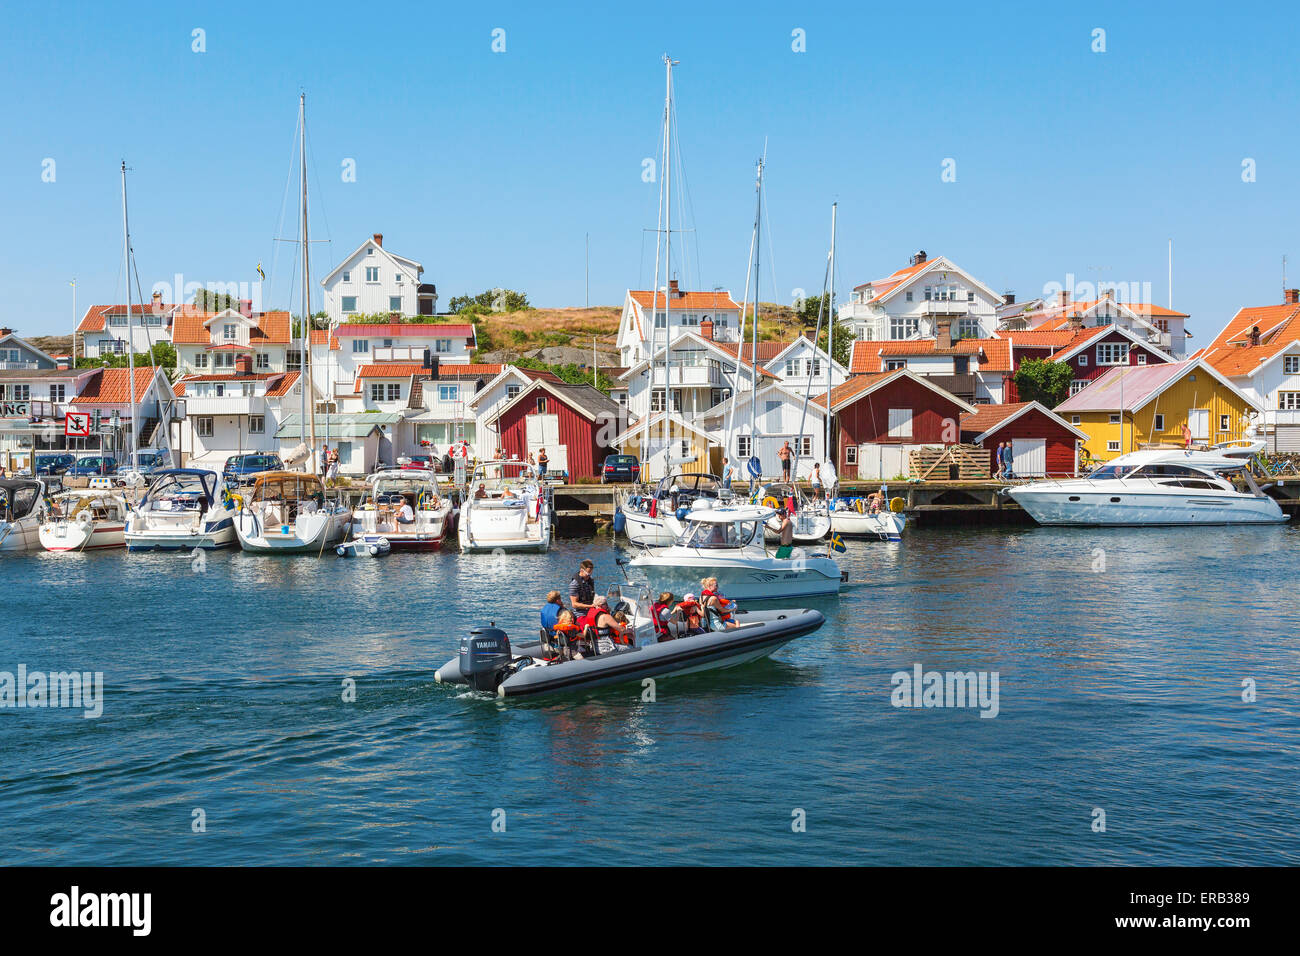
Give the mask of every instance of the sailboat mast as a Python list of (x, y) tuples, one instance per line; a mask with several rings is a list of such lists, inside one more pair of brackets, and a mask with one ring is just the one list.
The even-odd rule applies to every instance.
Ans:
[(823, 451), (824, 457), (831, 458), (831, 394), (833, 379), (833, 341), (835, 325), (834, 294), (837, 203), (832, 204), (832, 230), (830, 252), (829, 285), (829, 301), (827, 306), (829, 313), (827, 340), (827, 355), (828, 361), (826, 370), (825, 417), (824, 421), (825, 433)]
[(309, 425), (309, 459), (313, 473), (318, 472), (314, 411), (315, 404), (310, 391), (312, 387), (310, 344), (310, 327), (311, 323), (308, 224), (308, 185), (305, 149), (305, 93), (300, 93), (300, 158), (302, 229), (301, 235), (303, 275), (302, 301), (303, 313), (300, 360), (300, 385), (307, 408), (307, 418)]
[(665, 479), (669, 476), (671, 469), (671, 425), (672, 403), (671, 374), (671, 350), (672, 342), (670, 293), (672, 284), (671, 247), (671, 190), (672, 70), (674, 61), (665, 53), (663, 57), (666, 67), (665, 139), (666, 160), (664, 174), (665, 286), (664, 294), (665, 316), (665, 336), (664, 453)]
[[(756, 415), (758, 370), (757, 357), (760, 287), (761, 223), (763, 158), (757, 163), (756, 202), (756, 212), (754, 237), (754, 312), (752, 333), (751, 366), (751, 408), (750, 457), (751, 463), (758, 460), (757, 452)], [(739, 345), (738, 355), (743, 356), (743, 341)]]
[(136, 389), (135, 382), (133, 325), (132, 320), (132, 305), (130, 289), (131, 281), (129, 224), (128, 215), (125, 160), (121, 164), (122, 204), (124, 239), (124, 271), (127, 299), (127, 322), (128, 340), (127, 345), (129, 378), (128, 391), (130, 403), (131, 451), (132, 470), (138, 470), (137, 424), (136, 403), (135, 399)]

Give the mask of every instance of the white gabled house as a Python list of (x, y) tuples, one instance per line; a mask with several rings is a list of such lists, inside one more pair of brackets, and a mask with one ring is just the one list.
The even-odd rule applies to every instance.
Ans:
[(250, 359), (244, 355), (235, 371), (184, 375), (173, 387), (175, 395), (184, 402), (186, 416), (178, 425), (174, 448), (183, 464), (220, 470), (228, 457), (241, 454), (278, 452), (277, 431), (288, 415), (300, 413), (303, 401), (300, 371), (255, 372), (250, 369)]
[(911, 257), (909, 264), (886, 277), (854, 287), (850, 301), (839, 307), (838, 320), (851, 323), (857, 340), (904, 340), (936, 337), (940, 323), (948, 324), (953, 339), (991, 337), (997, 328), (997, 311), (1004, 299), (984, 283), (943, 256), (931, 259), (922, 251)]
[(133, 343), (135, 353), (146, 353), (151, 345), (170, 341), (175, 313), (191, 308), (177, 304), (163, 303), (159, 293), (154, 293), (150, 304), (132, 303), (129, 317), (126, 304), (90, 305), (75, 329), (73, 355), (74, 365), (77, 355), (96, 358), (113, 354), (126, 354), (129, 343)]
[(324, 310), (333, 324), (346, 322), (351, 315), (387, 313), (402, 315), (436, 315), (437, 294), (435, 285), (422, 283), (423, 266), (419, 262), (383, 249), (383, 233), (375, 233), (319, 281), (324, 291)]
[(1151, 345), (1180, 361), (1186, 354), (1186, 341), (1190, 336), (1185, 327), (1188, 314), (1150, 303), (1119, 302), (1112, 290), (1106, 290), (1097, 300), (1073, 301), (1068, 291), (1060, 291), (1054, 301), (1003, 318), (1001, 324), (1007, 330), (1054, 331), (1071, 327), (1091, 328), (1109, 326), (1122, 328), (1139, 336)]
[(648, 357), (652, 350), (659, 350), (670, 338), (674, 341), (683, 334), (698, 334), (710, 340), (734, 341), (738, 338), (740, 307), (727, 292), (720, 290), (708, 292), (682, 291), (676, 279), (669, 281), (666, 298), (663, 289), (656, 296), (649, 290), (627, 290), (616, 342), (622, 366), (631, 366)]
[(741, 391), (736, 396), (734, 413), (729, 399), (705, 413), (699, 420), (716, 445), (726, 444), (728, 424), (732, 426), (730, 445), (722, 452), (744, 475), (745, 464), (752, 454), (761, 461), (763, 478), (781, 477), (781, 464), (777, 452), (787, 440), (798, 458), (798, 478), (808, 478), (815, 463), (826, 464), (825, 409), (777, 380), (760, 381), (756, 404), (752, 391)]
[(505, 365), (497, 375), (489, 381), (474, 395), (469, 404), (474, 416), (479, 444), (484, 456), (495, 455), (501, 448), (500, 412), (535, 381), (542, 380), (558, 384), (562, 380), (551, 371), (521, 368), (514, 365)]

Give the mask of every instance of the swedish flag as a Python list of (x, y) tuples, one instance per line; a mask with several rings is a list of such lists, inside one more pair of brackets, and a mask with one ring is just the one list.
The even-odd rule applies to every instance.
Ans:
[(260, 279), (264, 281), (266, 277), (260, 260), (256, 268), (257, 273)]
[(847, 549), (841, 536), (837, 533), (833, 533), (830, 537), (829, 542), (829, 546), (833, 551), (840, 552), (846, 552)]

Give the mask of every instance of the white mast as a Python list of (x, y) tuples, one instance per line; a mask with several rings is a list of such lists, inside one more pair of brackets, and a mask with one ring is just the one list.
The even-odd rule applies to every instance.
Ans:
[(307, 167), (305, 155), (305, 93), (300, 93), (300, 143), (301, 207), (302, 211), (301, 230), (303, 277), (302, 297), (303, 319), (302, 323), (300, 384), (304, 402), (307, 407), (306, 419), (309, 425), (309, 459), (312, 473), (319, 472), (315, 438), (314, 401), (309, 393), (312, 387), (310, 345), (310, 328), (311, 322), (309, 264)]
[[(829, 312), (827, 338), (827, 355), (828, 361), (826, 369), (827, 379), (825, 401), (825, 434), (823, 450), (825, 458), (832, 460), (831, 455), (831, 393), (832, 389), (834, 356), (833, 351), (833, 339), (835, 324), (834, 291), (837, 202), (832, 204), (832, 228), (829, 271), (829, 297), (827, 308)], [(833, 472), (837, 475), (837, 469), (832, 465)]]
[(124, 237), (124, 273), (127, 297), (127, 319), (128, 341), (127, 345), (129, 378), (128, 390), (131, 414), (131, 461), (133, 470), (138, 470), (137, 416), (135, 380), (133, 328), (130, 287), (131, 267), (130, 261), (131, 255), (127, 206), (126, 169), (124, 159), (121, 164), (122, 202)]
[[(756, 215), (754, 233), (754, 311), (752, 335), (751, 366), (751, 398), (750, 467), (756, 462), (761, 468), (761, 462), (756, 454), (757, 450), (756, 417), (758, 371), (757, 355), (760, 289), (760, 272), (762, 192), (762, 180), (764, 160), (760, 158), (757, 165), (756, 196)], [(743, 339), (738, 346), (738, 359), (743, 356)]]
[[(665, 355), (664, 359), (665, 381), (664, 410), (664, 455), (665, 479), (671, 470), (671, 424), (672, 402), (671, 375), (671, 302), (669, 298), (672, 273), (671, 258), (671, 143), (672, 79), (672, 68), (675, 62), (666, 53), (662, 56), (666, 69), (665, 140), (666, 160), (663, 179), (665, 255), (665, 285), (664, 294), (665, 316)], [(652, 302), (658, 293), (656, 289)]]

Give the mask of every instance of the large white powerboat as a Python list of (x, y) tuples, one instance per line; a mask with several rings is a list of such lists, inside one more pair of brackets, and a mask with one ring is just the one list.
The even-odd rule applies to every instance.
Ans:
[(655, 489), (650, 493), (634, 492), (623, 496), (618, 503), (615, 518), (615, 530), (624, 532), (631, 543), (646, 546), (671, 546), (684, 530), (687, 516), (691, 511), (711, 507), (720, 499), (722, 481), (715, 475), (704, 473), (686, 473), (661, 479)]
[(344, 538), (350, 521), (350, 509), (325, 498), (323, 483), (317, 475), (299, 472), (273, 471), (259, 474), (247, 499), (238, 494), (232, 496), (237, 508), (234, 525), (241, 549), (256, 553), (322, 553), (325, 548), (331, 548)]
[(0, 479), (0, 551), (40, 550), (39, 529), (43, 516), (46, 490), (46, 484), (39, 478), (20, 478), (16, 479)]
[[(1279, 523), (1288, 520), (1276, 501), (1259, 488), (1250, 472), (1249, 448), (1197, 450), (1174, 448), (1149, 448), (1121, 455), (1080, 479), (1040, 481), (1004, 490), (1040, 524), (1102, 526), (1213, 525)], [(1240, 478), (1243, 488), (1239, 489), (1231, 478)]]
[(526, 551), (544, 552), (549, 548), (552, 536), (553, 508), (550, 488), (536, 477), (525, 462), (496, 460), (479, 463), (469, 484), (469, 493), (462, 504), (458, 522), (458, 540), (463, 552)]
[(221, 479), (215, 471), (198, 469), (167, 469), (155, 475), (144, 496), (126, 518), (125, 539), (128, 551), (214, 549), (235, 544), (233, 499), (222, 494)]
[(54, 497), (38, 532), (41, 546), (50, 552), (83, 551), (125, 547), (125, 523), (128, 507), (122, 495), (106, 488), (80, 490), (66, 491)]
[(832, 532), (843, 536), (862, 537), (872, 537), (888, 541), (899, 541), (906, 526), (907, 517), (903, 510), (905, 504), (901, 498), (892, 499), (883, 507), (878, 506), (873, 510), (870, 499), (859, 497), (840, 497), (831, 502), (830, 519)]
[(720, 591), (730, 599), (762, 600), (837, 594), (846, 576), (833, 559), (795, 547), (785, 556), (778, 556), (784, 549), (771, 549), (764, 542), (763, 525), (774, 513), (770, 507), (744, 504), (693, 511), (688, 515), (686, 527), (672, 547), (648, 549), (628, 564), (646, 574), (652, 586), (679, 593), (698, 592), (703, 578), (717, 577)]
[[(352, 518), (351, 531), (354, 540), (368, 548), (384, 538), (394, 550), (435, 550), (441, 547), (446, 535), (455, 523), (456, 514), (450, 494), (440, 491), (437, 477), (432, 471), (415, 468), (399, 468), (376, 472), (367, 479), (368, 487)], [(404, 507), (411, 508), (408, 520), (402, 521)]]

